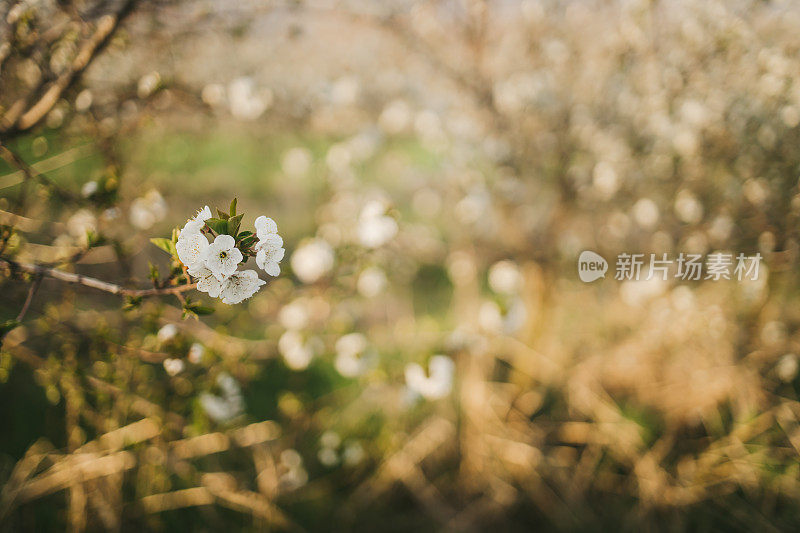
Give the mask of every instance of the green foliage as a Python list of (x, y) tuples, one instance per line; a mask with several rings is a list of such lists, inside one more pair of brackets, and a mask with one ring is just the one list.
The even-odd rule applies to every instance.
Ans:
[(143, 297), (125, 296), (124, 302), (122, 308), (122, 310), (127, 312), (132, 311), (138, 309), (142, 305)]
[(14, 319), (10, 319), (0, 324), (0, 340), (8, 333), (20, 325), (20, 322)]
[(244, 215), (240, 213), (239, 215), (233, 216), (227, 219), (227, 234), (236, 237), (238, 233), (241, 223), (242, 219)]
[(218, 235), (223, 234), (228, 234), (228, 230), (227, 217), (225, 218), (211, 218), (206, 221), (206, 226), (211, 229), (214, 233)]
[(173, 240), (164, 238), (151, 238), (149, 241), (159, 248), (172, 256), (177, 256), (177, 252), (175, 248), (175, 243)]
[(149, 274), (149, 278), (154, 284), (158, 284), (160, 277), (158, 267), (154, 264), (148, 260)]
[(202, 305), (200, 302), (192, 301), (191, 299), (187, 298), (182, 307), (182, 319), (193, 318), (197, 319), (203, 315), (209, 315), (214, 313), (214, 308)]

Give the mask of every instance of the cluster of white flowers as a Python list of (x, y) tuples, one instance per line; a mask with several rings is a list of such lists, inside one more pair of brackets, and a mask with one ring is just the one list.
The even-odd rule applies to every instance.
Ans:
[(450, 357), (443, 355), (434, 355), (429, 362), (429, 377), (425, 372), (422, 366), (416, 363), (409, 363), (405, 369), (405, 378), (408, 389), (412, 392), (428, 400), (437, 400), (445, 397), (450, 393), (452, 389), (455, 366), (454, 362)]
[(341, 462), (347, 466), (354, 466), (361, 462), (366, 454), (364, 449), (359, 441), (348, 441), (343, 443), (342, 438), (335, 432), (329, 430), (322, 434), (319, 440), (320, 447), (317, 454), (319, 462), (324, 466), (329, 467), (333, 467)]
[(227, 422), (239, 416), (244, 412), (245, 404), (239, 384), (233, 377), (226, 373), (222, 373), (217, 378), (216, 382), (221, 392), (219, 396), (206, 392), (202, 393), (199, 398), (200, 404), (208, 416), (216, 422), (221, 423)]
[[(189, 219), (181, 231), (175, 246), (179, 259), (187, 268), (188, 273), (197, 279), (197, 289), (223, 301), (227, 304), (237, 304), (249, 298), (258, 291), (265, 281), (261, 280), (255, 270), (237, 270), (245, 256), (237, 246), (236, 237), (225, 234), (218, 234), (210, 244), (204, 232), (206, 221), (213, 217), (210, 208), (206, 206), (194, 217)], [(257, 240), (251, 250), (255, 255), (257, 265), (270, 275), (275, 277), (281, 273), (279, 263), (284, 257), (283, 239), (277, 233), (277, 225), (273, 220), (264, 216), (259, 216), (255, 222)]]
[[(140, 229), (149, 229), (158, 222), (164, 219), (168, 212), (168, 207), (162, 195), (157, 190), (153, 189), (142, 196), (136, 199), (131, 203), (129, 215), (131, 223), (136, 227)], [(89, 185), (88, 192), (94, 192)]]

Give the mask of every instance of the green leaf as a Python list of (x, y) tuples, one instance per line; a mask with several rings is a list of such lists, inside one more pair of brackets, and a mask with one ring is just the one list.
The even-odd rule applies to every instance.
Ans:
[(196, 318), (200, 315), (208, 315), (213, 313), (214, 309), (210, 307), (201, 305), (199, 302), (195, 302), (190, 300), (187, 300), (183, 307), (182, 319), (183, 317), (185, 319), (191, 317)]
[(218, 208), (216, 208), (216, 210), (220, 219), (226, 220), (231, 216)]
[(230, 206), (229, 212), (231, 217), (236, 216), (237, 198), (234, 198), (231, 203)]
[(160, 277), (158, 267), (154, 264), (153, 263), (148, 261), (149, 271), (149, 279), (151, 279), (154, 283), (158, 282)]
[(164, 238), (151, 238), (149, 241), (167, 253), (171, 255), (176, 255), (175, 245), (172, 240)]
[(126, 296), (124, 305), (122, 306), (123, 311), (131, 311), (139, 308), (143, 300), (143, 297), (136, 297)]
[(243, 214), (230, 217), (227, 221), (227, 230), (229, 235), (236, 236), (240, 226)]
[(0, 325), (0, 339), (8, 333), (20, 325), (19, 321), (11, 319), (4, 322)]
[(211, 218), (206, 221), (206, 225), (213, 231), (217, 234), (226, 234), (228, 230), (227, 220), (218, 218)]
[(249, 235), (240, 241), (240, 246), (243, 248), (248, 248), (254, 244), (256, 240), (256, 236), (252, 235)]
[(249, 231), (243, 231), (237, 234), (237, 238), (240, 240), (242, 240), (245, 238), (253, 235), (253, 232)]
[(87, 244), (89, 248), (102, 245), (105, 241), (105, 238), (101, 235), (92, 230), (87, 230), (86, 234), (87, 238)]

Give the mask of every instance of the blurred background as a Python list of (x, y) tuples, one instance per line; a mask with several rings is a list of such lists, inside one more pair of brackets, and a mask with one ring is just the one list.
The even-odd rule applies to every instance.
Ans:
[[(800, 213), (800, 5), (790, 1), (590, 0), (450, 0), (420, 1), (0, 0), (0, 334), (0, 526), (10, 531), (438, 530), (795, 530), (800, 522), (800, 465), (798, 217)], [(130, 298), (19, 271), (22, 263), (79, 274), (128, 288), (150, 288), (170, 271), (169, 258), (148, 239), (168, 236), (204, 205), (226, 207), (235, 196), (249, 228), (258, 214), (274, 218), (287, 250), (281, 274), (243, 304), (229, 306), (200, 294)], [(763, 256), (757, 281), (616, 281), (612, 274), (617, 253), (710, 253), (718, 251)], [(612, 263), (606, 279), (585, 285), (577, 277), (577, 257), (583, 249), (597, 251)]]

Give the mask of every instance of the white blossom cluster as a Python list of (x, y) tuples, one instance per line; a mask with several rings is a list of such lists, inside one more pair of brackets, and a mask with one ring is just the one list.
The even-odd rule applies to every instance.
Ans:
[[(209, 242), (205, 232), (206, 221), (213, 217), (209, 207), (205, 206), (193, 218), (189, 219), (181, 231), (175, 246), (179, 259), (187, 268), (188, 273), (197, 279), (197, 289), (215, 298), (220, 298), (225, 304), (237, 304), (253, 296), (266, 282), (260, 279), (256, 270), (238, 270), (239, 265), (246, 257), (237, 246), (237, 241), (233, 236), (225, 234), (217, 234), (213, 241)], [(284, 257), (283, 239), (277, 234), (277, 224), (270, 218), (260, 215), (255, 222), (257, 240), (252, 248), (258, 266), (271, 276), (280, 275), (279, 263)]]

